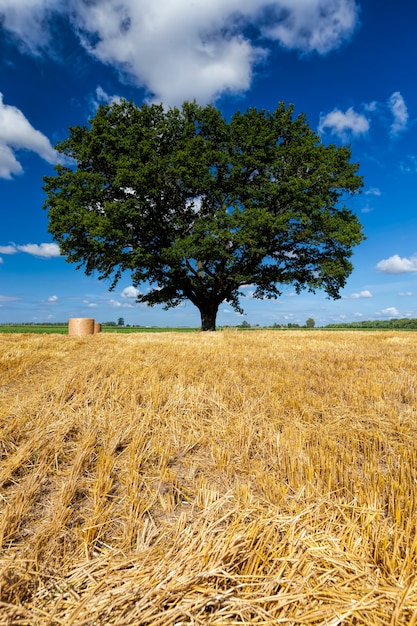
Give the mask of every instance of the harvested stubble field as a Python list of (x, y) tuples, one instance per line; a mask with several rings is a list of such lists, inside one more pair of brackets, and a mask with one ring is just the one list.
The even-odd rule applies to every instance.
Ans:
[(417, 451), (415, 431), (417, 412), (417, 335), (411, 333), (287, 332), (262, 331), (251, 333), (224, 332), (218, 333), (73, 337), (53, 335), (0, 335), (1, 388), (0, 393), (0, 625), (175, 625), (196, 624), (378, 625), (417, 624)]

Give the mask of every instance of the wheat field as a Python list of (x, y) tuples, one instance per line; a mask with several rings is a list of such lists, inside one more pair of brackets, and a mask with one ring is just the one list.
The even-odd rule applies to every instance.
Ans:
[(0, 335), (0, 625), (182, 625), (189, 624), (384, 625), (417, 625), (417, 450), (415, 428), (417, 413), (417, 334), (394, 332), (260, 331), (241, 333), (232, 330), (215, 333), (103, 335), (72, 337), (56, 335)]

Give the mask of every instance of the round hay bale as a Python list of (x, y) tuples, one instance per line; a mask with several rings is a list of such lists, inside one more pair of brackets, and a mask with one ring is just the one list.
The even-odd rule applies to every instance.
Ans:
[(74, 336), (83, 336), (90, 335), (94, 334), (95, 330), (95, 322), (93, 318), (70, 318), (68, 324), (68, 334)]
[(94, 334), (101, 333), (102, 331), (102, 324), (100, 323), (95, 323), (94, 326)]

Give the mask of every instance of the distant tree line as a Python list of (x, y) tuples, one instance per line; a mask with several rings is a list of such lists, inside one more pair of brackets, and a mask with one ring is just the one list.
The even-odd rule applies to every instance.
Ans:
[(49, 322), (2, 322), (0, 325), (3, 326), (36, 326), (49, 327), (66, 326), (68, 322), (53, 322), (47, 321)]
[(410, 330), (417, 329), (417, 318), (394, 318), (387, 320), (371, 320), (342, 323), (333, 323), (326, 326), (323, 328), (330, 329), (334, 328), (337, 329), (356, 329), (354, 328), (363, 329), (405, 329)]
[[(287, 328), (290, 329), (309, 328), (311, 329), (315, 327), (315, 323), (314, 319), (310, 317), (306, 321), (305, 325), (301, 325), (297, 323), (291, 323), (285, 324), (276, 322), (272, 325), (267, 326), (261, 327), (265, 329), (283, 329)], [(246, 329), (257, 329), (261, 328), (259, 324), (252, 325), (245, 320), (241, 324), (237, 326), (237, 328)]]
[[(359, 329), (406, 330), (417, 330), (417, 318), (394, 318), (387, 320), (372, 320), (349, 322), (344, 322), (332, 323), (325, 326), (319, 326), (320, 329)], [(306, 321), (304, 325), (296, 323), (291, 323), (284, 324), (276, 322), (272, 325), (263, 327), (263, 328), (280, 329), (298, 329), (307, 328), (312, 329), (316, 327), (314, 319), (310, 317)], [(245, 321), (237, 327), (243, 329), (258, 328), (260, 324), (252, 325)]]

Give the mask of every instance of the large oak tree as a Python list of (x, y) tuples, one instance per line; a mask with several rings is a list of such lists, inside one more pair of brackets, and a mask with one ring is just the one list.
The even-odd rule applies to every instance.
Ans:
[(277, 298), (283, 285), (293, 285), (296, 291), (323, 288), (330, 298), (337, 298), (352, 269), (350, 259), (353, 247), (363, 239), (361, 226), (356, 216), (342, 203), (362, 187), (357, 164), (350, 163), (350, 148), (323, 144), (302, 115), (295, 118), (293, 108), (281, 103), (274, 112), (253, 109), (235, 113), (228, 122), (216, 107), (185, 102), (181, 108), (166, 109), (158, 105), (138, 107), (126, 100), (108, 106), (101, 106), (88, 126), (70, 127), (68, 138), (57, 145), (57, 150), (67, 156), (67, 165), (56, 165), (56, 175), (45, 178), (46, 203), (49, 217), (49, 229), (67, 260), (104, 279), (110, 279), (112, 289), (125, 271), (130, 272), (134, 286), (149, 285), (137, 299), (152, 305), (162, 303), (169, 309), (188, 299), (200, 310), (202, 330), (215, 330), (218, 307), (225, 300), (237, 311), (241, 311), (239, 299), (243, 285), (254, 285), (256, 298)]

